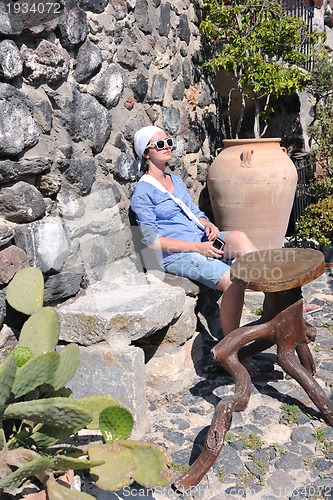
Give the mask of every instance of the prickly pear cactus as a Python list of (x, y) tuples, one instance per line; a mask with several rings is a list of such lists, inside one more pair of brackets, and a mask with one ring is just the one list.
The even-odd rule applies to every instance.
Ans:
[(166, 486), (172, 479), (172, 474), (167, 464), (166, 452), (160, 447), (151, 443), (145, 443), (127, 440), (120, 440), (102, 445), (93, 444), (88, 447), (89, 460), (104, 460), (105, 464), (91, 468), (92, 478), (101, 489), (108, 491), (115, 491), (136, 481), (143, 486), (148, 487)]
[(5, 360), (0, 367), (0, 414), (2, 414), (5, 406), (8, 400), (11, 393), (12, 387), (14, 383), (17, 369), (16, 362), (15, 358), (12, 356), (8, 356)]
[(31, 350), (26, 347), (22, 347), (18, 346), (13, 349), (10, 352), (7, 356), (12, 355), (13, 355), (16, 361), (17, 368), (22, 366), (33, 357)]
[(59, 325), (57, 313), (52, 307), (41, 307), (31, 315), (29, 319), (24, 324), (20, 333), (19, 346), (28, 347), (35, 356), (53, 350), (57, 345), (59, 333)]
[(64, 426), (66, 427), (70, 426), (75, 432), (83, 428), (90, 422), (92, 418), (90, 414), (81, 409), (75, 404), (75, 400), (62, 398), (49, 398), (45, 399), (19, 402), (8, 405), (4, 412), (4, 417), (7, 418), (32, 420), (32, 421), (60, 427)]
[(44, 281), (42, 273), (38, 268), (32, 267), (27, 267), (17, 272), (7, 287), (6, 294), (6, 299), (11, 306), (18, 311), (30, 316), (34, 312), (42, 307), (44, 290)]
[(110, 396), (102, 395), (97, 396), (90, 396), (76, 400), (77, 404), (83, 409), (90, 413), (93, 417), (91, 423), (87, 425), (87, 428), (92, 430), (99, 429), (99, 417), (101, 412), (106, 408), (112, 406), (116, 406), (121, 407), (123, 406), (122, 402), (118, 399)]
[(134, 424), (133, 416), (126, 408), (114, 406), (106, 408), (100, 413), (99, 422), (99, 426), (102, 433), (104, 439), (106, 443), (110, 441), (114, 441), (118, 439), (124, 439), (128, 438), (132, 431)]
[(55, 371), (58, 367), (60, 362), (60, 357), (59, 353), (51, 351), (33, 358), (18, 369), (12, 389), (15, 398), (18, 398), (26, 394), (41, 385), (51, 380)]

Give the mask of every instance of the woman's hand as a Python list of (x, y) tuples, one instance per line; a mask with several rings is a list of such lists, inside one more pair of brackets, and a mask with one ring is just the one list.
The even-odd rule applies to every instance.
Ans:
[(204, 242), (196, 243), (197, 247), (196, 251), (204, 256), (217, 259), (222, 257), (224, 252), (223, 251), (218, 249), (213, 246), (212, 241), (206, 241), (208, 242)]
[(209, 241), (213, 241), (215, 238), (220, 236), (220, 231), (217, 226), (216, 226), (212, 223), (208, 221), (205, 225), (205, 229), (206, 235)]

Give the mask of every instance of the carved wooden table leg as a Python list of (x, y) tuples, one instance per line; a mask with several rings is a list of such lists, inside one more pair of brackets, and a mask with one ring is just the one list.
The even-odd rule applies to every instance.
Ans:
[[(248, 288), (265, 292), (263, 315), (260, 321), (248, 326), (238, 328), (217, 344), (212, 351), (214, 358), (233, 376), (235, 383), (235, 395), (217, 404), (212, 422), (208, 432), (202, 453), (189, 469), (173, 483), (178, 490), (185, 491), (200, 481), (213, 464), (220, 452), (229, 426), (233, 411), (241, 411), (246, 408), (251, 394), (251, 379), (245, 367), (240, 363), (240, 359), (261, 352), (276, 343), (278, 360), (282, 368), (302, 386), (313, 402), (322, 412), (328, 423), (333, 426), (333, 403), (312, 376), (315, 371), (313, 359), (307, 343), (315, 337), (314, 329), (303, 320), (303, 303), (300, 286), (311, 281), (324, 272), (324, 261), (321, 253), (310, 249), (278, 249), (253, 253), (236, 260), (231, 269), (235, 280)], [(256, 270), (256, 279), (248, 279), (252, 269)], [(279, 280), (276, 279), (276, 269), (280, 271)]]

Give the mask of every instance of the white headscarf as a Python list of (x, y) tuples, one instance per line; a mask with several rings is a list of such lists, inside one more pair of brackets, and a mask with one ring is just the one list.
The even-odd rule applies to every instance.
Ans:
[(141, 166), (143, 154), (152, 137), (158, 132), (164, 132), (161, 128), (154, 126), (147, 126), (140, 129), (135, 133), (134, 138), (134, 149), (138, 157), (138, 173), (140, 176)]

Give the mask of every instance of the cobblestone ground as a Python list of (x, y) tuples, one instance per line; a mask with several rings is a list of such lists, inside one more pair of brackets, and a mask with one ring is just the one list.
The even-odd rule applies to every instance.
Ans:
[[(148, 496), (161, 500), (168, 498), (183, 498), (224, 500), (243, 498), (263, 500), (290, 499), (333, 499), (333, 428), (328, 426), (303, 389), (293, 380), (286, 376), (276, 362), (276, 355), (274, 348), (257, 356), (255, 360), (261, 371), (260, 375), (252, 379), (252, 393), (248, 407), (244, 412), (235, 413), (222, 450), (213, 467), (198, 485), (180, 496), (170, 488), (148, 491), (133, 487), (131, 493), (132, 497)], [(162, 400), (151, 402), (149, 407), (152, 424), (151, 434), (147, 438), (165, 447), (172, 459), (176, 479), (200, 453), (217, 403), (223, 398), (233, 393), (234, 387), (232, 378), (225, 373), (204, 373), (194, 381), (192, 386)], [(307, 321), (317, 327), (317, 337), (310, 347), (317, 367), (316, 380), (332, 398), (333, 382), (333, 272), (327, 269), (323, 275), (310, 284), (303, 287), (303, 298), (319, 303), (323, 310), (307, 316)], [(245, 322), (255, 319), (258, 295), (250, 292), (246, 299)]]

